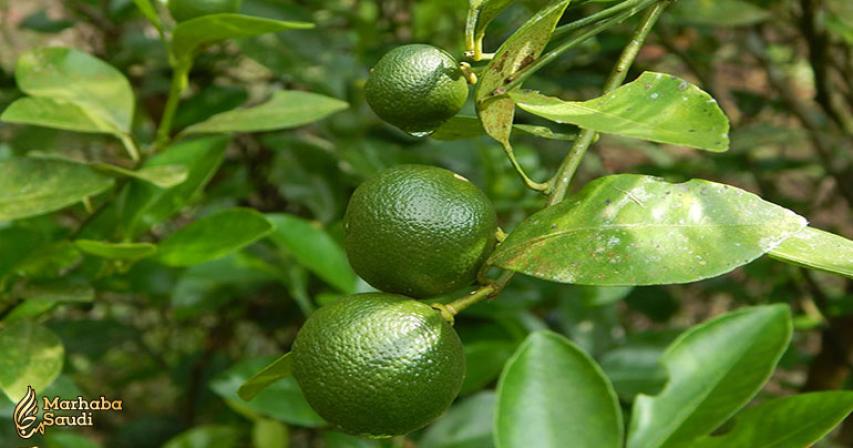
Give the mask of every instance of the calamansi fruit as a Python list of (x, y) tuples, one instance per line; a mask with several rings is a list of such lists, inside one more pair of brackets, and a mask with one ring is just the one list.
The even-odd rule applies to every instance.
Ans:
[(366, 100), (376, 114), (387, 122), (407, 132), (414, 134), (425, 134), (433, 131), (441, 124), (459, 112), (465, 103), (468, 95), (468, 87), (467, 82), (456, 60), (447, 52), (429, 45), (419, 44), (412, 44), (395, 48), (382, 57), (371, 71), (365, 87)]
[(446, 410), (460, 390), (465, 371), (463, 348), (460, 339), (449, 323), (436, 310), (425, 304), (403, 296), (381, 293), (371, 293), (345, 297), (316, 311), (306, 322), (298, 334), (292, 350), (294, 375), (308, 402), (323, 418), (346, 432), (369, 437), (385, 437), (404, 434), (423, 427)]
[(421, 165), (401, 165), (383, 171), (358, 187), (350, 200), (345, 217), (345, 247), (350, 263), (357, 274), (377, 289), (418, 298), (430, 297), (457, 290), (472, 283), (479, 269), (494, 247), (497, 226), (495, 209), (483, 192), (466, 179), (446, 169)]
[(173, 17), (176, 21), (180, 22), (206, 15), (224, 13), (237, 13), (240, 9), (242, 0), (169, 0), (168, 7)]

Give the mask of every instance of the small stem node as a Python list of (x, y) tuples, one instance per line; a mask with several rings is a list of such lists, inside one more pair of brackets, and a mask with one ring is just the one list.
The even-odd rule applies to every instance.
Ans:
[(473, 70), (470, 64), (466, 62), (460, 62), (460, 69), (469, 85), (474, 85), (478, 83), (478, 78), (476, 74)]

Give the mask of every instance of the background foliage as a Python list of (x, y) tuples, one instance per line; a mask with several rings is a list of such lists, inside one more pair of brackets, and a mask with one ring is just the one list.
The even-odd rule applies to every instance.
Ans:
[[(462, 55), (466, 4), (457, 0), (313, 1), (245, 0), (244, 14), (317, 24), (314, 29), (292, 30), (209, 45), (196, 60), (173, 124), (185, 139), (145, 162), (145, 169), (128, 178), (126, 136), (153, 142), (170, 87), (169, 59), (157, 33), (130, 0), (0, 1), (0, 110), (27, 95), (26, 107), (80, 118), (70, 130), (31, 125), (0, 123), (0, 162), (35, 155), (106, 164), (95, 171), (58, 159), (61, 187), (45, 184), (33, 165), (4, 170), (0, 191), (26, 186), (64, 193), (49, 205), (26, 202), (0, 209), (0, 258), (0, 414), (0, 444), (18, 444), (11, 421), (12, 397), (21, 395), (20, 368), (43, 380), (38, 393), (117, 397), (126, 401), (125, 413), (100, 417), (94, 431), (52, 432), (43, 443), (47, 447), (370, 446), (488, 447), (494, 440), (512, 447), (512, 427), (492, 436), (493, 417), (537, 425), (536, 409), (562, 397), (522, 389), (501, 394), (519, 399), (515, 406), (495, 406), (495, 383), (510, 358), (500, 387), (513, 388), (513, 377), (546, 369), (540, 386), (552, 391), (603, 388), (585, 358), (553, 335), (564, 334), (602, 366), (622, 409), (629, 410), (638, 393), (659, 393), (680, 352), (663, 350), (687, 328), (743, 305), (789, 304), (793, 312), (791, 346), (775, 348), (782, 360), (756, 402), (800, 392), (849, 388), (853, 336), (852, 281), (763, 258), (721, 277), (684, 285), (629, 287), (569, 287), (518, 275), (497, 301), (478, 304), (455, 321), (466, 348), (468, 372), (462, 396), (447, 415), (425, 430), (391, 442), (364, 441), (332, 431), (305, 403), (293, 379), (277, 382), (248, 403), (237, 397), (237, 389), (249, 377), (288, 348), (307, 313), (341, 295), (370, 289), (351, 272), (341, 248), (341, 218), (350, 193), (360, 182), (386, 166), (410, 162), (441, 165), (467, 176), (492, 198), (507, 230), (544, 205), (544, 198), (524, 188), (497, 143), (485, 137), (448, 141), (412, 138), (377, 120), (362, 99), (367, 70), (385, 51), (403, 42), (428, 42)], [(805, 216), (812, 226), (853, 237), (853, 167), (849, 137), (853, 128), (853, 10), (843, 0), (680, 0), (667, 11), (641, 52), (628, 81), (645, 71), (669, 73), (691, 81), (716, 98), (731, 121), (730, 151), (716, 154), (604, 134), (582, 164), (576, 186), (611, 173), (643, 173), (679, 182), (696, 177), (737, 186)], [(565, 100), (580, 101), (596, 98), (636, 19), (597, 36), (542, 70), (525, 85)], [(56, 107), (57, 86), (15, 83), (16, 64), (21, 56), (79, 66), (82, 55), (32, 49), (58, 45), (80, 49), (109, 63), (128, 78), (129, 86), (117, 81), (106, 110), (98, 107), (103, 70), (91, 74), (92, 91), (77, 90), (74, 99), (87, 113)], [(546, 178), (560, 162), (569, 144), (515, 132), (513, 150), (531, 177)], [(492, 50), (548, 1), (528, 0), (513, 7), (493, 21), (485, 46)], [(264, 128), (263, 112), (247, 121), (262, 133), (248, 134), (234, 117), (207, 118), (245, 104), (258, 104), (281, 89), (264, 107), (290, 125)], [(744, 325), (788, 335), (775, 306), (750, 315), (729, 315), (715, 325)], [(571, 5), (562, 22), (579, 18), (602, 7), (591, 0)], [(853, 423), (848, 423), (821, 446), (853, 444)], [(12, 213), (26, 204), (60, 212), (20, 220)], [(660, 394), (648, 407), (677, 410), (686, 405)], [(761, 366), (718, 361), (762, 381)], [(617, 429), (622, 421), (610, 403), (597, 403)], [(295, 103), (313, 105), (284, 119), (279, 107)], [(801, 403), (781, 400), (763, 404), (793, 413)], [(123, 186), (120, 211), (113, 193), (96, 195), (117, 183)], [(518, 113), (521, 124), (546, 125), (536, 114)], [(549, 365), (553, 353), (567, 353), (574, 364)], [(647, 435), (638, 427), (628, 442), (642, 446)], [(683, 349), (706, 326), (678, 339)], [(734, 446), (708, 436), (701, 446)], [(549, 125), (558, 134), (574, 134), (573, 127)], [(698, 429), (687, 422), (671, 440)], [(761, 419), (757, 410), (741, 419)], [(749, 437), (732, 431), (725, 437)], [(565, 377), (566, 370), (586, 373)]]

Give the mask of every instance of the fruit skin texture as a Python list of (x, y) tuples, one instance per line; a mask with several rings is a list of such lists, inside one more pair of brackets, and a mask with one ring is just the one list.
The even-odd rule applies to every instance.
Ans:
[(181, 22), (206, 15), (222, 13), (237, 13), (240, 9), (242, 0), (169, 0), (168, 7), (173, 17), (176, 21)]
[(475, 279), (478, 270), (494, 248), (497, 225), (496, 213), (489, 199), (473, 184), (450, 171), (436, 167), (420, 165), (401, 165), (383, 171), (357, 188), (350, 201), (345, 216), (345, 247), (350, 263), (357, 274), (377, 289), (418, 298), (430, 297), (454, 291), (471, 284)]
[(293, 347), (294, 375), (310, 405), (325, 419), (344, 431), (357, 435), (372, 437), (385, 437), (405, 434), (425, 426), (447, 409), (460, 391), (465, 371), (463, 346), (454, 329), (430, 306), (403, 296), (381, 293), (369, 293), (345, 297), (316, 311), (306, 322), (298, 334)]
[(443, 50), (425, 44), (413, 44), (398, 47), (385, 54), (372, 69), (365, 87), (366, 100), (377, 115), (387, 122), (407, 132), (414, 134), (430, 133), (445, 121), (457, 114), (465, 104), (468, 94), (468, 84), (455, 59)]

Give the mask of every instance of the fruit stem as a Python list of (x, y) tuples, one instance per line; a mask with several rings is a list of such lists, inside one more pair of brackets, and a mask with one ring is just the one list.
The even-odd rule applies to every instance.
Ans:
[(459, 65), (464, 77), (469, 85), (474, 85), (478, 82), (478, 78), (476, 74), (473, 70), (471, 65), (466, 62), (461, 62)]
[(498, 243), (502, 243), (506, 238), (507, 237), (507, 233), (500, 228), (498, 227), (496, 230), (495, 237)]
[[(663, 11), (672, 0), (665, 0), (659, 2), (646, 12), (640, 24), (635, 31), (630, 42), (623, 50), (616, 64), (613, 68), (603, 88), (603, 94), (607, 94), (622, 85), (627, 75), (628, 70), (634, 61), (646, 38)], [(597, 132), (587, 129), (583, 129), (575, 141), (551, 182), (552, 188), (548, 200), (548, 206), (561, 202), (565, 197), (570, 183), (583, 157), (588, 149), (597, 137)]]
[(446, 304), (433, 304), (432, 306), (441, 312), (442, 316), (452, 324), (454, 316), (458, 314), (465, 309), (475, 304), (494, 296), (499, 292), (496, 283), (483, 286), (476, 290), (472, 291), (466, 295), (451, 302)]

